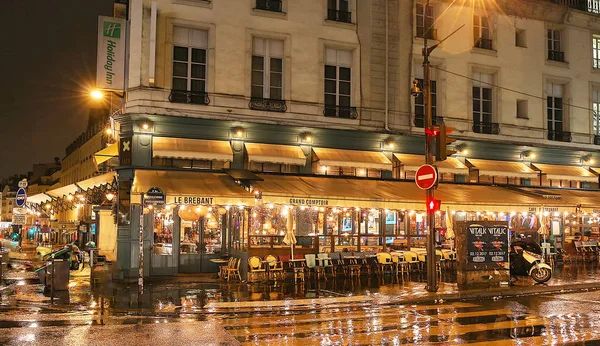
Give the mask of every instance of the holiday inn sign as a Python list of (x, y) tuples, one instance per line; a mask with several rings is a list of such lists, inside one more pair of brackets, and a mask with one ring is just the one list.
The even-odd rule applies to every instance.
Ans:
[(100, 89), (115, 90), (124, 90), (125, 46), (125, 29), (126, 23), (124, 19), (103, 16), (99, 16), (98, 29), (98, 39), (97, 74), (96, 87)]

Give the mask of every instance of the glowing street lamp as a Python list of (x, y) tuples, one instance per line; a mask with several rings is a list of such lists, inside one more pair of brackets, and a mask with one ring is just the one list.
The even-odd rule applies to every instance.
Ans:
[(104, 98), (104, 95), (101, 90), (95, 89), (93, 90), (92, 90), (90, 94), (92, 98), (99, 100)]

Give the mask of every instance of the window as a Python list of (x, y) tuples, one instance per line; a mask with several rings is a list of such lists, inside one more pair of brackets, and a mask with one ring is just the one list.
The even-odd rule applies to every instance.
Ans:
[(173, 67), (173, 80), (172, 89), (179, 91), (189, 91), (198, 93), (202, 93), (206, 92), (206, 74), (208, 35), (207, 31), (178, 27), (174, 27)]
[(558, 84), (548, 83), (547, 86), (547, 110), (548, 132), (548, 139), (553, 140), (557, 140), (555, 136), (559, 136), (563, 131), (563, 85)]
[(517, 118), (520, 119), (528, 119), (528, 100), (517, 100)]
[(416, 4), (416, 21), (417, 37), (425, 38), (425, 34), (427, 39), (436, 39), (435, 31), (433, 27), (434, 25), (434, 15), (432, 6), (427, 6), (423, 4)]
[(353, 117), (351, 106), (352, 98), (352, 84), (351, 79), (352, 71), (351, 67), (352, 63), (352, 52), (347, 50), (341, 50), (330, 48), (326, 48), (325, 65), (324, 86), (325, 116)]
[(593, 68), (598, 69), (600, 69), (600, 35), (594, 35), (592, 39), (593, 55)]
[(277, 12), (282, 12), (282, 0), (256, 0), (256, 8), (258, 9)]
[(487, 49), (492, 50), (492, 42), (489, 21), (487, 17), (475, 15), (473, 17), (474, 43), (474, 46), (478, 48)]
[(561, 31), (559, 30), (548, 29), (548, 60), (564, 62), (564, 54), (561, 49)]
[(527, 47), (526, 36), (526, 31), (521, 29), (516, 29), (515, 32), (515, 45), (518, 47)]
[[(592, 131), (595, 136), (600, 136), (600, 88), (594, 87), (592, 91)], [(600, 143), (595, 143), (600, 145)]]
[(280, 40), (274, 40), (254, 38), (253, 43), (252, 68), (251, 85), (251, 98), (283, 100), (283, 67), (284, 43)]
[(491, 133), (493, 101), (493, 75), (475, 72), (473, 75), (473, 85), (472, 89), (473, 97), (473, 131), (479, 133)]
[(349, 10), (349, 0), (328, 0), (327, 15), (327, 19), (340, 22), (352, 23), (351, 14)]

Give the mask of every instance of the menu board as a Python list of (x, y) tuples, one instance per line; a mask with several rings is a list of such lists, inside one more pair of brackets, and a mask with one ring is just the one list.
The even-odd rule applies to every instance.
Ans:
[(509, 261), (508, 257), (509, 253), (508, 248), (508, 227), (505, 225), (488, 225), (472, 224), (467, 227), (467, 255), (469, 266), (474, 267), (480, 265), (496, 264), (500, 266)]

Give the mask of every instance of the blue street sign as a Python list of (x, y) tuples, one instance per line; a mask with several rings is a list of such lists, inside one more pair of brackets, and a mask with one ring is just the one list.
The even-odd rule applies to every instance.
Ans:
[(27, 194), (24, 188), (19, 188), (16, 195), (16, 203), (17, 207), (24, 207), (26, 203), (27, 198)]

